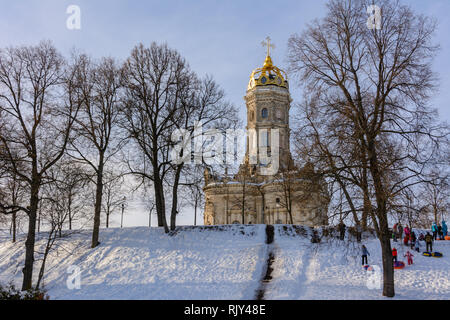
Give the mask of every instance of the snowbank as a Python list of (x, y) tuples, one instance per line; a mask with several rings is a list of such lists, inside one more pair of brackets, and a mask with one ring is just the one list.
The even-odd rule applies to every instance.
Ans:
[[(152, 228), (144, 227), (117, 229), (102, 229), (100, 233), (100, 245), (94, 249), (89, 248), (91, 233), (87, 231), (59, 240), (60, 245), (53, 253), (46, 271), (45, 286), (51, 299), (202, 299), (253, 299), (262, 273), (265, 255), (265, 229), (262, 225), (244, 226), (233, 225), (221, 227), (222, 231), (212, 227), (183, 228), (173, 236), (167, 236), (161, 228)], [(21, 283), (24, 254), (24, 238), (14, 245), (4, 234), (0, 239), (0, 281), (4, 283), (9, 282), (13, 276), (16, 283)], [(81, 272), (81, 289), (69, 289), (66, 283), (71, 275), (67, 269), (72, 265), (79, 267)], [(36, 278), (40, 261), (35, 264)], [(42, 246), (45, 240), (40, 240), (37, 246)]]
[[(276, 226), (275, 244), (275, 260), (273, 264), (273, 280), (267, 288), (266, 299), (310, 300), (315, 299), (362, 300), (383, 299), (381, 289), (373, 289), (372, 283), (369, 278), (370, 274), (361, 267), (361, 248), (359, 244), (346, 238), (343, 242), (335, 238), (322, 239), (321, 243), (313, 245), (310, 241), (310, 229), (306, 238), (291, 232), (287, 233), (282, 226)], [(444, 258), (437, 258), (425, 257), (400, 243), (392, 242), (392, 246), (397, 248), (399, 259), (406, 263), (406, 267), (401, 270), (395, 270), (395, 286), (396, 294), (395, 299), (411, 299), (416, 300), (439, 299), (450, 300), (450, 241), (436, 241), (433, 247), (434, 251), (443, 252)], [(379, 240), (366, 235), (361, 244), (365, 244), (370, 254), (368, 261), (370, 265), (377, 265), (382, 268), (381, 250)], [(407, 266), (407, 259), (403, 257), (408, 249), (414, 256), (414, 265)], [(425, 250), (425, 244), (421, 241), (421, 250)]]
[[(176, 234), (168, 236), (159, 228), (138, 227), (119, 229), (101, 229), (101, 245), (94, 249), (90, 248), (91, 233), (86, 231), (58, 240), (59, 246), (52, 252), (51, 263), (47, 267), (44, 283), (51, 299), (172, 299), (189, 300), (228, 299), (232, 300), (254, 299), (265, 271), (268, 254), (268, 246), (265, 242), (265, 225), (229, 225), (213, 227), (202, 226), (194, 227), (180, 227)], [(332, 237), (324, 237), (320, 243), (311, 243), (311, 228), (276, 224), (274, 242), (270, 245), (274, 255), (272, 280), (264, 286), (264, 298), (292, 300), (299, 299), (347, 299), (352, 300), (383, 299), (381, 289), (368, 288), (369, 273), (361, 267), (360, 245), (348, 238), (342, 241)], [(444, 258), (425, 257), (414, 251), (414, 264), (402, 270), (395, 270), (396, 299), (450, 299), (450, 241), (436, 241), (433, 250), (443, 252)], [(23, 235), (16, 244), (12, 244), (8, 235), (0, 232), (0, 282), (6, 283), (13, 279), (20, 286), (24, 257), (24, 240)], [(379, 241), (373, 237), (365, 234), (362, 241), (370, 253), (368, 260), (370, 265), (381, 267), (381, 253)], [(81, 289), (69, 289), (66, 281), (73, 275), (68, 272), (68, 266), (80, 267), (81, 275)], [(392, 243), (398, 249), (400, 260), (407, 261), (403, 256), (408, 249), (400, 243)], [(45, 240), (39, 240), (37, 246), (42, 248)], [(35, 263), (36, 279), (40, 261)]]

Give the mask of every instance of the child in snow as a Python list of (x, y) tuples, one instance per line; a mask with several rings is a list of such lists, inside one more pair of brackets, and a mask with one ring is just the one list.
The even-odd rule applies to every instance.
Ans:
[(413, 263), (413, 258), (412, 260), (413, 255), (409, 252), (411, 251), (407, 251), (405, 255), (403, 256), (407, 257), (408, 261), (408, 265), (414, 264)]
[(370, 254), (365, 246), (366, 245), (362, 245), (362, 265), (368, 264), (367, 256), (370, 255)]
[(446, 224), (446, 221), (443, 220), (442, 223), (442, 230), (444, 238), (446, 235), (447, 237), (448, 228)]
[(398, 249), (394, 248), (392, 250), (393, 261), (396, 262), (397, 262), (397, 250)]

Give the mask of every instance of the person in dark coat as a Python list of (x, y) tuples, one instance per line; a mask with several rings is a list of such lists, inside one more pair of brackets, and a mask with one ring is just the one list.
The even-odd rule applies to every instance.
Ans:
[(398, 236), (401, 242), (401, 239), (403, 239), (403, 228), (401, 224), (399, 222), (398, 231)]
[(437, 228), (437, 232), (439, 236), (439, 239), (442, 240), (443, 240), (443, 237), (442, 226), (439, 224)]
[(447, 222), (443, 220), (442, 223), (442, 230), (444, 238), (446, 235), (447, 237), (448, 232), (448, 228), (446, 223)]
[(344, 240), (345, 236), (345, 233), (346, 227), (342, 220), (339, 224), (338, 229), (339, 227), (340, 236), (340, 240)]
[(414, 232), (415, 231), (411, 231), (410, 239), (411, 243), (411, 249), (414, 249), (416, 241), (418, 241)]
[(370, 255), (370, 254), (365, 246), (366, 245), (362, 245), (362, 265), (368, 264), (367, 256)]
[(446, 235), (447, 237), (448, 232), (448, 228), (446, 223), (447, 222), (443, 220), (442, 223), (442, 230), (444, 238)]
[(428, 252), (432, 252), (432, 249), (433, 237), (428, 231), (426, 235), (425, 234), (426, 250)]

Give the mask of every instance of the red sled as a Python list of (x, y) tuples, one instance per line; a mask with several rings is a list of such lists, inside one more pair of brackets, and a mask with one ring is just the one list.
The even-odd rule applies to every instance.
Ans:
[(405, 267), (405, 263), (402, 261), (396, 261), (398, 262), (394, 262), (394, 269), (403, 269)]

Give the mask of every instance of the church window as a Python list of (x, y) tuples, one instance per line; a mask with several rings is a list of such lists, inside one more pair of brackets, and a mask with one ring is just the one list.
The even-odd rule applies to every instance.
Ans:
[(267, 118), (268, 116), (268, 110), (269, 109), (266, 108), (262, 109), (262, 110), (261, 114), (262, 118)]

